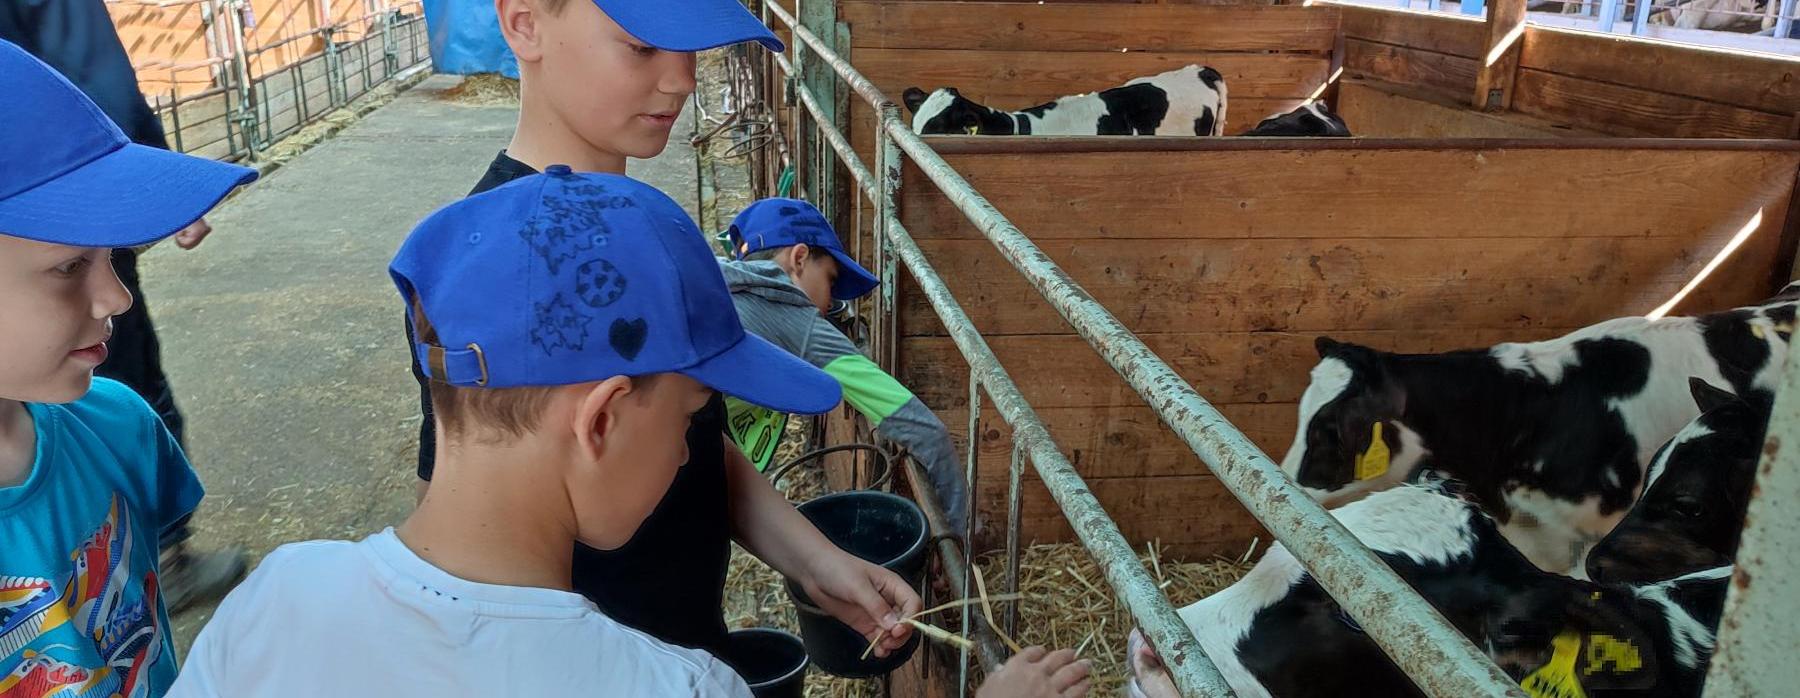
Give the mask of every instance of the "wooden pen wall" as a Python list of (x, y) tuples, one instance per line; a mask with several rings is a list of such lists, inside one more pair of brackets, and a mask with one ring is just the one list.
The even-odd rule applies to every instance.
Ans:
[[(1800, 151), (1782, 144), (1695, 142), (1632, 146), (1630, 141), (1404, 142), (1366, 141), (1304, 146), (1229, 139), (1157, 140), (949, 137), (932, 142), (961, 173), (1063, 268), (1277, 461), (1288, 447), (1320, 334), (1401, 352), (1439, 351), (1555, 336), (1599, 320), (1650, 311), (1674, 296), (1741, 233), (1742, 244), (1676, 308), (1676, 312), (1712, 310), (1759, 300), (1786, 279), (1794, 243), (1783, 238)], [(909, 165), (903, 187), (903, 221), (1130, 541), (1157, 539), (1182, 556), (1239, 555), (1260, 529), (1192, 453), (920, 173)], [(900, 288), (899, 376), (960, 435), (966, 422), (967, 366), (910, 278)], [(992, 521), (1003, 522), (1011, 433), (990, 406), (983, 410), (978, 501)], [(1040, 483), (1027, 479), (1024, 539), (1067, 541), (1072, 533)]]

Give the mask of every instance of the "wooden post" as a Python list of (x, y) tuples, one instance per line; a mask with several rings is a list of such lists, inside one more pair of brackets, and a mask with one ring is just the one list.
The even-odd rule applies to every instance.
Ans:
[(1511, 106), (1526, 22), (1526, 0), (1492, 0), (1486, 21), (1487, 35), (1484, 52), (1477, 72), (1472, 102), (1475, 109), (1485, 111), (1505, 111)]

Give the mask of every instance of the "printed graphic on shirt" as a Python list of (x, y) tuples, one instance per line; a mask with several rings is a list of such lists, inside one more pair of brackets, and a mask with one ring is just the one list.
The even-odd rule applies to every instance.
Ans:
[(38, 576), (8, 576), (9, 570), (0, 569), (0, 698), (142, 698), (149, 694), (148, 671), (157, 661), (163, 644), (159, 625), (157, 580), (153, 571), (134, 581), (130, 567), (136, 540), (126, 502), (115, 494), (105, 519), (68, 557), (67, 576), (55, 583)]

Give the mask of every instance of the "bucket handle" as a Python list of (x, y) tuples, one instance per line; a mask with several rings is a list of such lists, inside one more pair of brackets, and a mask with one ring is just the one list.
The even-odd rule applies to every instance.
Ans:
[(805, 453), (770, 470), (768, 476), (771, 483), (777, 483), (791, 471), (801, 464), (810, 461), (819, 459), (831, 454), (850, 451), (868, 451), (874, 453), (880, 467), (880, 475), (865, 489), (882, 490), (887, 486), (891, 479), (893, 472), (891, 457), (887, 451), (876, 445), (864, 443), (849, 443), (817, 449)]

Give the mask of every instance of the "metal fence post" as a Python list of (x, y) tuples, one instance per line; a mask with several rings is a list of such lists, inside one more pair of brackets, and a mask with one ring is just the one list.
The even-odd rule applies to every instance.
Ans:
[[(964, 522), (972, 530), (976, 508), (979, 449), (974, 447), (979, 438), (981, 403), (981, 381), (977, 371), (972, 368), (969, 373), (968, 430), (966, 457), (966, 477), (969, 490), (965, 502)], [(964, 564), (969, 573), (963, 579), (961, 598), (966, 599), (971, 597), (970, 581), (977, 573), (973, 541), (966, 535), (970, 530), (962, 530)], [(958, 694), (959, 698), (966, 698), (968, 694), (970, 660), (970, 644), (963, 644), (959, 651), (959, 671)], [(965, 604), (962, 608), (961, 621), (962, 636), (966, 640), (970, 639), (972, 619), (971, 604)]]
[(1614, 31), (1614, 26), (1620, 14), (1620, 0), (1600, 0), (1598, 11), (1599, 31), (1610, 33)]
[(1631, 30), (1631, 34), (1635, 36), (1642, 36), (1645, 31), (1654, 0), (1635, 0), (1636, 4)]
[[(1008, 523), (1006, 547), (1007, 573), (1006, 594), (1017, 594), (1019, 585), (1022, 505), (1022, 477), (1024, 465), (1024, 452), (1016, 443), (1011, 450), (1008, 499)], [(1007, 602), (1006, 633), (1009, 637), (1016, 636), (1020, 602), (1016, 599)], [(976, 444), (970, 444), (971, 451), (976, 450)]]
[(1789, 357), (1775, 401), (1737, 558), (1732, 582), (1729, 586), (1713, 659), (1703, 693), (1709, 698), (1791, 695), (1800, 682), (1800, 663), (1793, 662), (1793, 648), (1800, 643), (1800, 627), (1792, 621), (1800, 607), (1800, 530), (1792, 524), (1800, 507), (1800, 353)]
[(1795, 13), (1795, 0), (1780, 0), (1778, 7), (1778, 14), (1773, 34), (1776, 38), (1785, 39), (1792, 38), (1791, 31)]
[(876, 204), (877, 248), (878, 273), (881, 278), (879, 320), (881, 327), (878, 359), (888, 371), (897, 371), (897, 300), (898, 270), (891, 242), (890, 221), (899, 219), (897, 204), (903, 173), (902, 153), (881, 125), (887, 118), (898, 118), (899, 106), (885, 102), (876, 111), (876, 153), (879, 190)]

